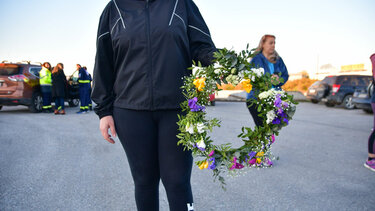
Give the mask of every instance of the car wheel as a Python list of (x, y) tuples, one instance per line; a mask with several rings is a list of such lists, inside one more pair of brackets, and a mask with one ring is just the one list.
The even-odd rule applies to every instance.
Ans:
[(363, 109), (364, 112), (370, 114), (374, 113), (373, 112), (372, 109)]
[(69, 106), (72, 107), (77, 107), (78, 106), (80, 102), (79, 99), (71, 99), (67, 102), (69, 102)]
[(355, 106), (352, 101), (353, 96), (352, 95), (349, 95), (345, 96), (345, 97), (343, 101), (343, 105), (344, 105), (346, 109), (354, 109), (355, 107)]
[(334, 104), (332, 103), (325, 102), (327, 103), (324, 104), (328, 107), (334, 107)]
[(1, 110), (3, 106), (1, 104), (0, 109)]
[(315, 104), (319, 103), (319, 101), (314, 99), (311, 99), (311, 102)]
[(210, 101), (210, 105), (213, 106), (215, 106), (215, 101)]
[(34, 113), (37, 113), (42, 111), (43, 103), (43, 101), (42, 96), (40, 92), (34, 92), (32, 96), (31, 103), (29, 107), (29, 110)]

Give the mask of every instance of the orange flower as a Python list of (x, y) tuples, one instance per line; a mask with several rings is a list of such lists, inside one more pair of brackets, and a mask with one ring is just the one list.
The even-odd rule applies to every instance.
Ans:
[(202, 163), (199, 165), (199, 167), (201, 170), (204, 169), (208, 168), (209, 164), (208, 161), (206, 161)]
[(206, 78), (202, 77), (204, 78), (198, 78), (193, 81), (193, 83), (197, 89), (199, 91), (203, 91), (203, 89), (205, 86), (205, 82)]
[(250, 92), (252, 89), (252, 85), (250, 79), (246, 79), (248, 80), (244, 80), (240, 83), (242, 84), (244, 90), (248, 93), (250, 93)]

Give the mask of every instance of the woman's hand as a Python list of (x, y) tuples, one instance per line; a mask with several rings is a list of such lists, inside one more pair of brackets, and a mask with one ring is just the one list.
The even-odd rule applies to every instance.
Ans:
[(108, 141), (110, 143), (114, 144), (115, 142), (112, 137), (108, 132), (109, 128), (113, 137), (115, 137), (117, 136), (115, 128), (114, 121), (112, 116), (106, 116), (100, 119), (100, 130), (104, 139)]

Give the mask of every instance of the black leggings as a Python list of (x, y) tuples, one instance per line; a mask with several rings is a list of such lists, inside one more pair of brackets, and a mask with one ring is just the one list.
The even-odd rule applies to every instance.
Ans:
[(258, 126), (258, 127), (263, 125), (263, 119), (257, 115), (259, 115), (259, 112), (258, 112), (255, 104), (254, 103), (251, 107), (250, 104), (247, 100), (246, 104), (250, 113), (253, 118), (255, 125)]
[(166, 191), (171, 211), (179, 211), (188, 210), (188, 205), (192, 205), (193, 199), (190, 182), (193, 158), (190, 151), (184, 151), (182, 146), (177, 146), (178, 140), (176, 136), (178, 132), (178, 127), (176, 123), (178, 119), (177, 115), (182, 113), (178, 110), (140, 111), (118, 108), (114, 108), (113, 115), (117, 133), (127, 156), (135, 186), (135, 196), (137, 207), (139, 211), (150, 211), (159, 210), (159, 181), (161, 179)]

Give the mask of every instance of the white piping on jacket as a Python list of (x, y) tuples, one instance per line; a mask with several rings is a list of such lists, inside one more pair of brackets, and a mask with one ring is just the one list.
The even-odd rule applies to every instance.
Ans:
[(106, 32), (104, 33), (99, 36), (98, 35), (98, 40), (102, 37), (110, 33), (108, 32)]
[(190, 25), (189, 26), (189, 27), (197, 30), (209, 37), (211, 36), (200, 29), (194, 26)]
[(122, 22), (123, 28), (125, 29), (126, 28), (124, 22), (124, 21), (121, 14), (119, 9), (115, 0), (113, 0), (114, 3), (116, 7), (119, 14), (120, 18)]
[(114, 29), (118, 22), (121, 18), (119, 18), (114, 25), (111, 30), (111, 34), (112, 34)]
[(185, 23), (183, 19), (178, 15), (176, 13), (173, 15), (176, 15), (179, 19), (180, 17), (180, 19), (183, 23), (185, 27), (185, 30), (187, 28)]
[(170, 22), (169, 23), (169, 27), (171, 24), (173, 19), (176, 9), (178, 2), (178, 0), (176, 0), (176, 1), (173, 12), (171, 16)]

